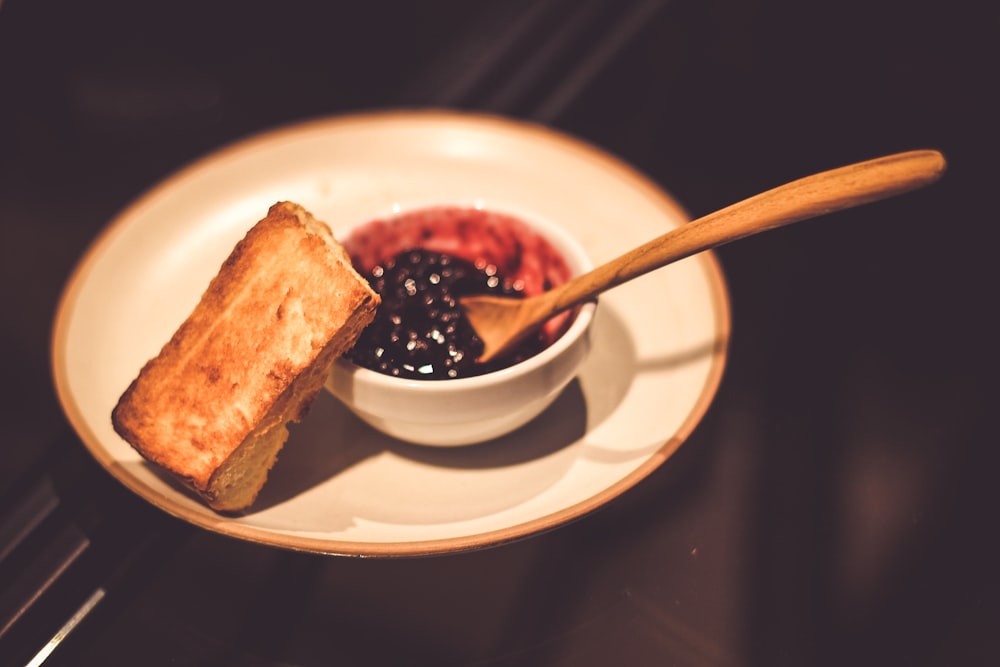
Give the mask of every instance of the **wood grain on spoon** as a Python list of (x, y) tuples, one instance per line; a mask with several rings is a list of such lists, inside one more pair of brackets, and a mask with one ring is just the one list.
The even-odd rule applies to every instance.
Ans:
[(685, 224), (545, 293), (525, 299), (490, 296), (468, 296), (459, 300), (467, 317), (485, 346), (479, 361), (487, 361), (509, 350), (553, 315), (593, 298), (603, 291), (685, 257), (755, 234), (826, 214), (895, 196), (933, 183), (944, 173), (946, 163), (942, 153), (932, 150), (917, 150), (890, 155), (811, 175), (772, 189)]

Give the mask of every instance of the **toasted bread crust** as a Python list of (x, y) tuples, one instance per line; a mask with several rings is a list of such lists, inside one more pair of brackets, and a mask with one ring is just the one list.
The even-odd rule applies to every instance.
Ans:
[[(320, 388), (334, 359), (347, 350), (373, 317), (380, 298), (357, 273), (328, 228), (295, 203), (279, 202), (239, 242), (213, 279), (195, 309), (158, 354), (146, 364), (122, 396), (112, 414), (114, 429), (147, 459), (170, 471), (216, 509), (243, 510), (256, 496), (285, 438), (275, 438), (272, 430), (301, 418)], [(260, 439), (269, 441), (274, 456), (247, 453)], [(239, 470), (230, 465), (234, 460), (253, 461), (254, 470)]]

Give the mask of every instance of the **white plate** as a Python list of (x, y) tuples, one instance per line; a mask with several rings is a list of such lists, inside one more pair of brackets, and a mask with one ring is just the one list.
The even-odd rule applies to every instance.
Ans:
[(326, 553), (385, 556), (439, 553), (490, 546), (547, 530), (592, 511), (627, 490), (663, 463), (685, 440), (706, 411), (722, 376), (730, 327), (727, 291), (715, 257), (705, 252), (603, 294), (594, 330), (594, 351), (579, 377), (549, 411), (517, 433), (481, 446), (443, 449), (406, 445), (375, 433), (324, 392), (291, 436), (253, 512), (235, 518), (215, 514), (145, 462), (110, 426), (111, 409), (144, 362), (155, 354), (193, 307), (235, 242), (278, 200), (296, 200), (337, 230), (399, 208), (462, 201), (559, 222), (580, 237), (597, 265), (686, 221), (684, 211), (670, 197), (627, 165), (588, 145), (545, 128), (492, 117), (429, 111), (348, 116), (311, 122), (256, 136), (206, 157), (155, 187), (116, 218), (92, 245), (68, 282), (55, 320), (52, 364), (58, 395), (73, 426), (96, 459), (130, 489), (171, 514), (218, 533), (281, 547)]

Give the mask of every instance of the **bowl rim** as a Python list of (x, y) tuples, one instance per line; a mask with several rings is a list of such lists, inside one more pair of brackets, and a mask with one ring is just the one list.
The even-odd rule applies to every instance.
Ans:
[[(373, 388), (388, 391), (417, 390), (432, 394), (450, 393), (494, 386), (510, 379), (528, 375), (561, 356), (584, 336), (593, 321), (597, 303), (595, 298), (576, 307), (569, 326), (550, 344), (536, 354), (519, 362), (485, 373), (469, 377), (442, 379), (426, 379), (397, 377), (368, 368), (354, 362), (344, 354), (337, 358), (331, 371), (350, 375), (353, 382), (363, 383)], [(435, 208), (469, 208), (490, 211), (515, 219), (532, 231), (541, 234), (560, 254), (572, 270), (571, 279), (595, 269), (594, 263), (581, 242), (566, 228), (537, 214), (501, 205), (482, 205), (479, 201), (469, 204), (458, 201), (453, 202), (393, 208), (393, 217)], [(339, 231), (337, 237), (343, 242), (353, 231), (373, 222), (377, 217), (354, 224)]]

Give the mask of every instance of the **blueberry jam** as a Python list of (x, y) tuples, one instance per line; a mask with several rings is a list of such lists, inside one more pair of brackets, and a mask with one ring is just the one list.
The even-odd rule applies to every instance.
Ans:
[(559, 337), (568, 327), (573, 315), (567, 312), (549, 321), (536, 338), (530, 339), (512, 354), (487, 364), (477, 362), (483, 346), (456, 301), (464, 295), (488, 293), (504, 295), (534, 296), (568, 280), (572, 273), (564, 258), (548, 240), (521, 219), (498, 211), (474, 207), (440, 206), (412, 210), (387, 218), (375, 219), (354, 229), (343, 242), (354, 266), (382, 296), (382, 306), (348, 356), (355, 364), (390, 375), (422, 379), (448, 379), (474, 376), (502, 368), (536, 354)]
[(496, 266), (484, 260), (473, 262), (444, 253), (413, 247), (370, 269), (366, 277), (372, 286), (382, 297), (382, 303), (373, 322), (366, 328), (348, 356), (359, 365), (385, 374), (406, 378), (436, 380), (475, 376), (521, 361), (544, 349), (548, 342), (544, 334), (533, 336), (507, 357), (484, 364), (476, 360), (484, 347), (457, 302), (460, 297), (473, 294), (488, 294), (523, 296), (523, 285), (503, 278)]

